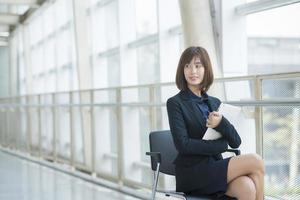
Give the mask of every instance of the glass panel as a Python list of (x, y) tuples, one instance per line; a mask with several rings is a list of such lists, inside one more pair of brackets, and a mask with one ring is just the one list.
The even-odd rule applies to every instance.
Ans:
[(90, 40), (89, 44), (91, 45), (92, 55), (102, 52), (117, 46), (119, 42), (118, 41), (119, 34), (118, 17), (118, 1), (113, 1), (103, 5), (99, 7), (96, 5), (92, 5), (89, 10), (88, 22), (89, 24), (89, 34)]
[(54, 15), (54, 11), (53, 6), (50, 6), (44, 11), (43, 16), (43, 21), (44, 21), (43, 25), (44, 33), (43, 31), (44, 35), (45, 36), (49, 36), (54, 31), (55, 27)]
[(300, 78), (296, 78), (294, 79), (268, 80), (264, 80), (262, 86), (263, 94), (263, 98), (265, 99), (284, 98), (300, 98)]
[(248, 67), (249, 65), (248, 74), (280, 73), (300, 71), (300, 59), (299, 55), (300, 51), (299, 47), (300, 41), (300, 30), (294, 25), (298, 23), (300, 5), (299, 3), (293, 4), (253, 14), (247, 16), (248, 51)]
[[(22, 107), (21, 109), (20, 107), (20, 119), (21, 117), (20, 124), (20, 142), (20, 149), (24, 151), (26, 151), (27, 150), (28, 138), (29, 140), (28, 136), (27, 125), (28, 121), (27, 114), (27, 109), (26, 107)], [(26, 104), (27, 102), (25, 97), (22, 97), (20, 101), (21, 104)], [(2, 121), (1, 118), (0, 121)]]
[(160, 82), (174, 82), (175, 80), (176, 73), (177, 67), (179, 61), (182, 48), (180, 44), (181, 41), (183, 36), (179, 34), (175, 34), (177, 35), (169, 35), (166, 37), (161, 37), (160, 40), (159, 50), (160, 74)]
[(135, 0), (136, 12), (136, 24), (137, 38), (143, 37), (143, 36), (155, 33), (158, 31), (157, 24), (157, 1), (155, 0), (146, 0), (148, 1), (140, 0)]
[[(214, 87), (222, 87), (224, 84), (225, 86), (226, 100), (229, 101), (251, 100), (254, 100), (255, 96), (254, 97), (255, 91), (254, 81), (226, 81), (225, 84), (220, 82), (215, 82), (213, 86)], [(231, 92), (234, 91), (236, 92)]]
[(299, 197), (300, 185), (299, 179), (300, 175), (299, 167), (300, 149), (299, 150), (300, 144), (300, 107), (292, 107), (288, 106), (282, 107), (267, 107), (263, 109), (263, 133), (264, 139), (263, 143), (264, 147), (264, 157), (266, 173), (265, 174), (265, 194), (268, 195), (278, 197), (285, 199), (291, 199)]
[[(30, 145), (31, 149), (31, 153), (36, 154), (38, 153), (39, 149), (39, 125), (40, 123), (38, 115), (38, 109), (35, 107), (29, 107), (30, 126), (30, 133), (31, 135), (29, 139), (31, 141)], [(39, 103), (39, 101), (38, 96), (31, 96), (29, 99), (28, 103), (32, 105), (38, 105)]]
[[(74, 106), (72, 109), (73, 121), (74, 139), (74, 158), (76, 163), (80, 163), (83, 164), (85, 163), (84, 154), (84, 145), (83, 143), (84, 139), (82, 127), (83, 127), (82, 122), (81, 108), (77, 106)], [(74, 92), (72, 96), (72, 100), (73, 104), (79, 104), (80, 102), (80, 96), (78, 92)]]
[(122, 89), (121, 94), (122, 92), (122, 102), (125, 103), (135, 103), (139, 102), (142, 103), (149, 102), (150, 100), (150, 91), (148, 87), (141, 87), (137, 88), (128, 88)]
[(42, 153), (49, 156), (53, 156), (53, 148), (54, 140), (53, 142), (54, 130), (54, 115), (52, 107), (53, 103), (52, 99), (53, 99), (51, 94), (49, 95), (42, 95), (40, 99), (42, 105), (44, 105), (46, 106), (41, 109), (41, 138), (42, 136), (41, 141)]
[(55, 68), (56, 61), (55, 52), (56, 51), (55, 46), (54, 39), (52, 38), (48, 39), (50, 40), (45, 41), (45, 54), (44, 54), (45, 56), (43, 64), (44, 64), (44, 68), (47, 72), (48, 71), (52, 69)]
[(96, 140), (95, 139), (96, 149), (96, 170), (101, 173), (107, 173), (114, 176), (117, 176), (118, 163), (117, 146), (117, 133), (119, 125), (117, 120), (116, 111), (115, 107), (99, 107), (94, 109), (95, 130), (95, 134)]
[[(135, 180), (133, 181), (141, 182), (143, 174), (141, 173), (143, 172), (139, 166), (138, 163), (142, 162), (141, 161), (142, 154), (144, 154), (145, 153), (141, 151), (140, 147), (141, 143), (140, 134), (140, 117), (139, 108), (128, 107), (124, 107), (122, 108), (123, 130), (123, 139), (124, 165), (124, 174), (126, 179)], [(131, 145), (134, 144), (136, 145)]]
[(118, 1), (114, 1), (109, 4), (105, 6), (105, 12), (106, 16), (105, 19), (106, 26), (104, 30), (105, 30), (106, 38), (106, 49), (109, 49), (118, 45), (118, 38), (119, 32), (118, 27)]
[[(162, 1), (158, 1), (159, 5), (159, 17), (160, 15), (159, 21), (160, 31), (166, 31), (171, 28), (176, 27), (181, 25), (181, 20), (179, 6), (179, 1), (175, 2), (172, 0), (166, 0)], [(168, 13), (167, 15), (165, 14)]]
[[(69, 160), (70, 156), (70, 111), (69, 107), (63, 106), (58, 106), (56, 109), (56, 122), (55, 122), (57, 126), (57, 142), (56, 140), (57, 148), (58, 157)], [(70, 98), (69, 93), (57, 93), (55, 99), (56, 97), (56, 102), (54, 103), (61, 105), (66, 104), (70, 104)]]
[(114, 90), (97, 90), (95, 91), (94, 92), (94, 103), (96, 104), (100, 103), (98, 104), (105, 103), (116, 103), (117, 99), (116, 98), (116, 92), (118, 91)]
[(71, 89), (70, 82), (70, 69), (66, 68), (67, 69), (60, 69), (57, 77), (58, 84), (57, 87), (57, 91), (69, 91)]
[(119, 55), (115, 55), (107, 57), (108, 75), (108, 87), (113, 87), (120, 86), (120, 64)]
[(60, 67), (66, 65), (71, 62), (72, 58), (70, 40), (70, 31), (68, 30), (67, 30), (60, 32), (57, 36), (56, 41), (57, 43), (56, 48), (57, 66)]
[(160, 81), (159, 63), (158, 58), (158, 45), (157, 43), (153, 43), (153, 44), (142, 46), (137, 49), (137, 55), (138, 75), (138, 80), (139, 84), (143, 84), (156, 83)]
[[(93, 79), (93, 87), (96, 88), (106, 88), (108, 83), (107, 79), (108, 79), (107, 73), (108, 75), (107, 68), (107, 59), (103, 58), (95, 58), (93, 65), (93, 75), (92, 73)], [(101, 74), (101, 79), (100, 77)]]

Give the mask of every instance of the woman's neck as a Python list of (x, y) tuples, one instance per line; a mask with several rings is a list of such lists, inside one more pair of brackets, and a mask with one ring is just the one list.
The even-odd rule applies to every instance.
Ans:
[(196, 95), (200, 97), (202, 95), (201, 92), (200, 88), (195, 86), (188, 86), (189, 89)]

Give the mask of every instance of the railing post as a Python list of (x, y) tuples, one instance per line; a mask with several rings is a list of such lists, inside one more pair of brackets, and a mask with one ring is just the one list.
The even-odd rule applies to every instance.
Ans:
[(38, 103), (37, 107), (38, 115), (38, 137), (39, 135), (38, 144), (39, 150), (38, 150), (39, 152), (38, 153), (39, 157), (42, 157), (42, 134), (41, 132), (42, 128), (41, 130), (42, 125), (41, 112), (42, 107), (41, 109), (41, 95), (38, 95)]
[(29, 103), (30, 105), (30, 96), (27, 96), (26, 101), (27, 99), (27, 110), (26, 108), (27, 112), (27, 133), (28, 137), (27, 138), (27, 149), (28, 151), (30, 155), (31, 153), (31, 138), (32, 140), (31, 133), (31, 120), (30, 107)]
[(73, 109), (74, 111), (73, 106), (73, 92), (70, 91), (69, 94), (69, 99), (70, 107), (69, 105), (70, 121), (70, 155), (71, 159), (70, 161), (71, 167), (75, 168), (75, 156), (74, 149), (75, 151), (74, 134), (74, 120), (73, 116), (74, 114)]
[[(156, 110), (156, 106), (152, 105), (150, 107), (150, 114), (151, 126), (151, 130), (156, 130), (157, 128)], [(150, 86), (149, 88), (150, 96), (150, 104), (155, 104), (155, 99), (156, 101), (155, 94), (155, 88), (154, 86)]]
[(9, 140), (8, 136), (9, 135), (8, 133), (9, 129), (8, 126), (9, 128), (8, 119), (8, 112), (9, 108), (7, 107), (5, 111), (5, 120), (4, 118), (5, 122), (5, 126), (4, 137), (4, 145), (5, 147), (9, 147), (9, 143), (8, 138)]
[[(16, 127), (15, 133), (16, 135), (16, 148), (17, 150), (21, 150), (22, 148), (21, 149), (21, 144), (20, 140), (21, 142), (22, 121), (22, 108), (21, 106), (16, 106), (16, 116), (18, 123)], [(17, 97), (18, 101), (17, 100), (18, 105), (22, 104), (21, 103), (21, 97)]]
[(56, 146), (57, 134), (57, 128), (56, 121), (57, 123), (56, 114), (56, 97), (54, 93), (52, 95), (52, 105), (53, 121), (53, 152), (54, 162), (57, 162), (57, 150)]
[(91, 133), (91, 152), (91, 157), (92, 161), (91, 165), (92, 169), (91, 168), (92, 175), (96, 176), (96, 141), (95, 130), (94, 107), (94, 94), (93, 90), (90, 90), (90, 115)]
[[(255, 109), (255, 119), (256, 137), (256, 153), (257, 153), (263, 157), (263, 121), (262, 123), (263, 114), (262, 107), (260, 106), (256, 106)], [(262, 100), (262, 80), (261, 78), (256, 76), (255, 79), (255, 100)]]
[(121, 88), (117, 88), (116, 91), (116, 99), (117, 107), (116, 105), (117, 121), (117, 143), (118, 151), (117, 149), (118, 155), (117, 159), (118, 165), (118, 183), (121, 187), (124, 183), (124, 164), (123, 145), (123, 135), (122, 116), (122, 110), (121, 105), (122, 101)]

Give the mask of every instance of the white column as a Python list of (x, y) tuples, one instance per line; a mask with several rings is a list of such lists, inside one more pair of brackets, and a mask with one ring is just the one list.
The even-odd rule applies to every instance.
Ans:
[(209, 0), (179, 0), (180, 10), (181, 12), (182, 26), (184, 38), (184, 47), (195, 46), (201, 46), (205, 48), (208, 52), (210, 56), (216, 77), (221, 76), (220, 71), (217, 60), (216, 53), (215, 42), (214, 38), (213, 27), (210, 9)]
[[(76, 52), (77, 64), (79, 87), (80, 90), (84, 89), (88, 89), (92, 87), (91, 69), (89, 57), (89, 53), (87, 36), (86, 10), (88, 6), (88, 1), (73, 0), (74, 25), (75, 33)], [(87, 166), (91, 166), (92, 157), (91, 146), (92, 137), (91, 139), (91, 118), (89, 112), (85, 112), (81, 112), (82, 116), (83, 137), (84, 141), (84, 155)], [(90, 94), (80, 94), (80, 102), (90, 102)]]
[[(195, 46), (199, 46), (204, 47), (207, 51), (210, 57), (215, 77), (223, 77), (222, 73), (221, 66), (218, 62), (217, 56), (217, 52), (214, 35), (212, 18), (211, 16), (211, 12), (209, 0), (179, 0), (180, 9), (182, 22), (182, 26), (184, 39), (184, 47)], [(224, 90), (221, 84), (216, 84), (210, 89), (209, 93), (222, 99), (224, 98)]]

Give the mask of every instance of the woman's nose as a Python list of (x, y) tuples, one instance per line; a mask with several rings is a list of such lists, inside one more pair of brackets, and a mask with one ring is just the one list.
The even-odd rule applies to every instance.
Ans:
[(196, 67), (192, 67), (192, 68), (191, 72), (194, 73), (198, 72), (197, 71)]

